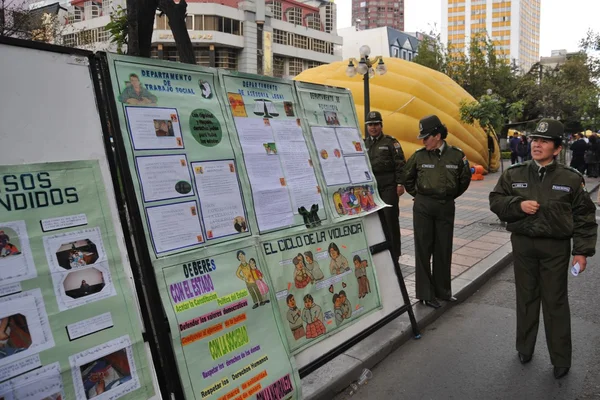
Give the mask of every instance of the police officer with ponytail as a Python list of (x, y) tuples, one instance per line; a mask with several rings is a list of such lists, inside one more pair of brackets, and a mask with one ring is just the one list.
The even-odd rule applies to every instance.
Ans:
[[(445, 140), (448, 133), (447, 129), (435, 114), (420, 119), (418, 139), (423, 140), (424, 147), (416, 151), (409, 159), (404, 168), (404, 185), (408, 193), (414, 197), (413, 217), (416, 265), (416, 297), (425, 305), (436, 308), (441, 306), (437, 299), (456, 301), (451, 292), (451, 268), (453, 233), (455, 212), (455, 199), (462, 195), (469, 187), (471, 176), (471, 171), (466, 157), (461, 149), (450, 145)], [(430, 261), (433, 255), (433, 269)]]

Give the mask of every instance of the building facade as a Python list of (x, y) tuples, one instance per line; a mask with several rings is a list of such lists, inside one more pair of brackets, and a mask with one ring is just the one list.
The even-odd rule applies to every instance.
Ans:
[(350, 27), (337, 30), (339, 34), (343, 39), (342, 54), (343, 59), (355, 58), (359, 58), (359, 48), (363, 45), (368, 45), (371, 49), (371, 56), (379, 56), (400, 58), (411, 62), (417, 54), (420, 41), (419, 37), (423, 37), (421, 33), (410, 34), (388, 27), (384, 27), (365, 30), (358, 30), (354, 27)]
[(522, 72), (527, 72), (539, 59), (540, 16), (541, 0), (442, 0), (442, 42), (447, 43), (450, 52), (466, 52), (471, 38), (477, 35), (487, 35), (493, 42), (498, 56), (520, 67)]
[(404, 31), (404, 0), (352, 0), (352, 23), (356, 28), (361, 30), (370, 29), (381, 27), (390, 27), (400, 31)]
[[(292, 77), (309, 68), (340, 60), (342, 39), (336, 33), (336, 5), (330, 1), (315, 0), (303, 2), (292, 0), (264, 0), (255, 2), (235, 0), (204, 1), (200, 0), (188, 0), (186, 24), (194, 49), (197, 64), (246, 72), (285, 77)], [(95, 1), (73, 0), (69, 15), (69, 30), (63, 35), (64, 45), (102, 50), (115, 51), (115, 46), (110, 43), (110, 34), (105, 28), (110, 20), (110, 14), (119, 1), (99, 0)], [(152, 58), (179, 61), (179, 56), (167, 17), (156, 14), (152, 39)]]

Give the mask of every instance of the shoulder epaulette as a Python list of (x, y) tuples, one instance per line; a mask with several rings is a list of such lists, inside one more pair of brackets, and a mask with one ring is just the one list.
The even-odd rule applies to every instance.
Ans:
[(506, 168), (508, 169), (506, 170), (518, 167), (523, 167), (527, 165), (528, 164), (522, 163), (515, 163), (517, 164), (513, 164)]
[(456, 146), (450, 145), (449, 147), (457, 150), (464, 154), (464, 151), (460, 148)]

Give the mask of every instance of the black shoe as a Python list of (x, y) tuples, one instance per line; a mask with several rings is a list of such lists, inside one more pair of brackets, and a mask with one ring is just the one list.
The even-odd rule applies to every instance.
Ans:
[(431, 300), (421, 300), (421, 303), (432, 308), (437, 309), (441, 307), (440, 303), (435, 299)]
[(252, 308), (253, 309), (255, 309), (260, 306), (259, 305), (258, 303), (255, 303)]
[(567, 375), (570, 369), (570, 367), (554, 367), (554, 375), (555, 379), (559, 379)]
[(263, 302), (265, 304), (266, 304), (270, 303), (270, 299), (269, 301), (268, 299)]
[(521, 363), (521, 364), (525, 364), (530, 362), (532, 358), (532, 355), (526, 355), (522, 353), (519, 352), (518, 355), (519, 359)]
[(457, 298), (453, 296), (450, 296), (452, 297), (442, 299), (442, 300), (450, 302), (456, 302), (457, 300)]

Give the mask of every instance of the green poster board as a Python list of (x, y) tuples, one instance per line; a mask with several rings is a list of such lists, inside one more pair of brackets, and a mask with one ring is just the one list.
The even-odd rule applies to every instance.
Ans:
[(300, 82), (295, 82), (301, 108), (310, 133), (310, 145), (319, 164), (325, 189), (326, 202), (329, 208), (329, 213), (337, 220), (343, 220), (373, 212), (384, 206), (379, 196), (376, 183), (358, 125), (352, 96), (350, 90)]
[(240, 149), (248, 176), (252, 199), (260, 233), (302, 225), (306, 222), (298, 209), (310, 211), (313, 206), (317, 205), (319, 220), (325, 220), (326, 216), (321, 193), (321, 184), (318, 183), (312, 158), (302, 128), (302, 116), (292, 81), (221, 70), (219, 75), (222, 82), (223, 97), (227, 98), (229, 113), (233, 119), (236, 132), (236, 142)]
[(204, 251), (170, 258), (171, 265), (163, 268), (159, 281), (164, 306), (170, 323), (174, 346), (186, 397), (190, 399), (300, 399), (300, 383), (295, 367), (287, 354), (275, 320), (275, 309), (271, 298), (269, 281), (260, 255), (252, 240), (214, 246)]
[(234, 239), (250, 236), (254, 228), (248, 220), (246, 200), (242, 188), (243, 177), (233, 149), (221, 98), (217, 89), (219, 84), (216, 70), (152, 60), (145, 60), (109, 54), (108, 59), (119, 120), (139, 206), (146, 218), (143, 222), (151, 254), (155, 257), (162, 257)]
[(33, 399), (50, 398), (77, 399), (102, 398), (145, 399), (155, 396), (133, 290), (125, 273), (102, 175), (98, 161), (70, 162), (0, 166), (0, 361), (0, 399)]
[(363, 223), (359, 218), (354, 221), (282, 237), (264, 238), (261, 242), (261, 248), (266, 260), (282, 322), (281, 330), (284, 331), (291, 352), (295, 354), (353, 323), (374, 310), (381, 308), (381, 302), (373, 264), (367, 242)]

